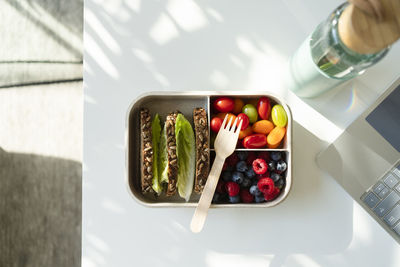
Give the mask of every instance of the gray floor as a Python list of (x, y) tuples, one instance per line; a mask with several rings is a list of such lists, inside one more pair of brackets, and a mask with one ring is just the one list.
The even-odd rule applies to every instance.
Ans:
[(0, 17), (2, 42), (0, 42), (0, 266), (71, 267), (80, 266), (81, 244), (81, 195), (83, 91), (82, 86), (82, 52), (83, 0), (64, 1), (60, 0), (0, 0)]

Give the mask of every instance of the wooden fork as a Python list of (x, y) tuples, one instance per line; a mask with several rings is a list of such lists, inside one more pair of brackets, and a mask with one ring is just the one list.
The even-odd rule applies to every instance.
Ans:
[(201, 231), (204, 225), (207, 216), (208, 210), (211, 204), (212, 200), (225, 159), (233, 153), (237, 143), (238, 137), (242, 124), (242, 119), (237, 127), (238, 118), (231, 124), (232, 120), (232, 116), (226, 126), (226, 122), (228, 117), (226, 115), (219, 131), (215, 140), (214, 145), (216, 156), (202, 194), (200, 198), (199, 202), (192, 219), (190, 227), (192, 232), (197, 233)]

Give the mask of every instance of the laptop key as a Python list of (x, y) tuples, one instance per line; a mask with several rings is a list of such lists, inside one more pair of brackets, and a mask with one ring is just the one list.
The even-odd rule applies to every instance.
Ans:
[(398, 182), (398, 178), (397, 178), (392, 174), (390, 172), (384, 180), (384, 182), (389, 188), (393, 188)]
[(399, 183), (396, 187), (396, 189), (399, 193), (400, 191), (400, 185)]
[(385, 198), (389, 193), (389, 189), (385, 187), (384, 187), (378, 195), (381, 199)]
[(397, 166), (397, 167), (392, 170), (392, 172), (398, 176), (400, 179), (400, 165)]
[(393, 229), (400, 237), (400, 223), (398, 223)]
[(379, 199), (374, 193), (370, 192), (364, 197), (364, 202), (368, 207), (372, 209), (373, 208), (378, 204), (379, 200)]
[(384, 218), (384, 220), (388, 226), (392, 227), (400, 218), (400, 205), (395, 205), (397, 206), (393, 208), (392, 211), (387, 214)]
[(396, 203), (400, 200), (400, 196), (394, 191), (391, 191), (389, 195), (374, 208), (374, 211), (377, 216), (381, 217), (385, 216)]
[(375, 194), (378, 194), (386, 187), (380, 182), (378, 183), (374, 186), (373, 191)]

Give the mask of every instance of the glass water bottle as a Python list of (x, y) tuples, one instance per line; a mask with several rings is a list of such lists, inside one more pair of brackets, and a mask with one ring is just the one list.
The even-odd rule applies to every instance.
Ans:
[(348, 48), (340, 39), (338, 28), (339, 20), (342, 13), (349, 3), (345, 3), (340, 6), (329, 16), (327, 20), (323, 21), (303, 43), (291, 59), (289, 64), (290, 68), (290, 77), (287, 78), (286, 83), (288, 88), (301, 97), (315, 97), (326, 91), (335, 87), (342, 83), (363, 73), (365, 69), (374, 64), (384, 57), (390, 48), (386, 48), (374, 54), (360, 54)]

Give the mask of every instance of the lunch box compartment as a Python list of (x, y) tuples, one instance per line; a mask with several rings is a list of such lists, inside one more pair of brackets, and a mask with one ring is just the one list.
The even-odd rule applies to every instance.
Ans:
[[(148, 108), (152, 117), (158, 112), (163, 122), (169, 113), (178, 110), (184, 115), (193, 126), (193, 108), (202, 107), (207, 111), (208, 123), (209, 125), (211, 115), (215, 114), (210, 103), (219, 96), (225, 96), (238, 97), (245, 101), (252, 99), (256, 99), (262, 96), (266, 96), (270, 98), (273, 104), (281, 104), (284, 108), (288, 116), (287, 132), (284, 140), (279, 149), (250, 149), (253, 151), (282, 151), (286, 153), (286, 161), (288, 166), (286, 173), (286, 183), (280, 195), (274, 201), (261, 203), (245, 203), (231, 204), (227, 203), (219, 204), (213, 204), (210, 206), (216, 208), (223, 207), (235, 208), (244, 207), (269, 207), (274, 206), (282, 202), (287, 196), (290, 190), (292, 182), (292, 153), (291, 149), (292, 127), (292, 118), (290, 110), (287, 105), (278, 98), (269, 94), (263, 94), (259, 92), (240, 94), (242, 92), (212, 92), (208, 91), (194, 92), (187, 91), (183, 92), (174, 91), (176, 92), (154, 92), (143, 95), (132, 102), (127, 112), (126, 121), (126, 176), (128, 189), (134, 199), (145, 206), (152, 207), (195, 207), (200, 197), (201, 196), (193, 192), (188, 203), (177, 194), (171, 197), (166, 197), (164, 193), (157, 197), (152, 194), (143, 194), (141, 191), (141, 177), (142, 173), (141, 162), (141, 149), (140, 110), (143, 108)], [(234, 151), (250, 150), (240, 148)], [(210, 153), (215, 153), (213, 148)]]
[[(216, 99), (222, 96), (227, 97), (235, 98), (239, 98), (243, 100), (245, 104), (248, 103), (252, 103), (257, 101), (261, 96), (266, 96), (270, 99), (271, 109), (274, 105), (283, 103), (280, 100), (273, 96), (267, 95), (218, 95), (214, 96), (210, 96), (208, 100), (208, 105), (210, 108), (208, 111), (207, 109), (209, 121), (214, 116), (218, 114), (219, 112), (215, 110), (212, 104)], [(274, 149), (275, 150), (285, 149), (284, 150), (288, 149), (288, 140), (290, 140), (290, 138), (285, 137), (283, 141), (278, 148)], [(241, 148), (237, 148), (237, 150), (255, 151), (256, 150), (269, 150), (271, 149), (263, 148), (251, 149)], [(287, 114), (291, 114), (287, 106), (283, 105), (284, 108)], [(211, 131), (210, 132), (210, 137), (216, 136), (216, 134)], [(213, 150), (214, 148), (213, 144), (210, 144), (211, 149)], [(257, 109), (256, 103), (254, 105)]]

